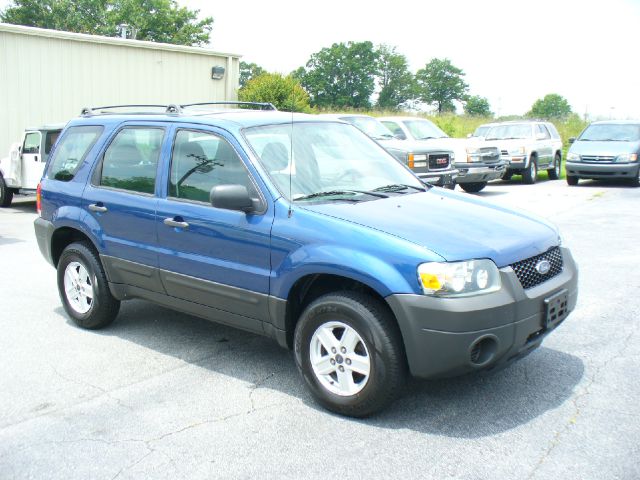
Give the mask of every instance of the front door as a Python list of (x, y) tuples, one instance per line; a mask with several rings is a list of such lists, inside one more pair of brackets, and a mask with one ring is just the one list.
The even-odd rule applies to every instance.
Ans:
[(22, 148), (21, 162), (22, 178), (20, 184), (21, 188), (30, 189), (36, 189), (39, 182), (42, 176), (45, 163), (42, 157), (41, 152), (42, 134), (38, 131), (26, 132)]
[(83, 197), (83, 207), (92, 218), (91, 222), (102, 245), (102, 259), (111, 282), (129, 285), (156, 292), (163, 292), (157, 270), (157, 247), (155, 218), (157, 202), (155, 187), (158, 166), (165, 130), (162, 126), (150, 125), (127, 125), (116, 133), (109, 143), (85, 190)]
[[(223, 133), (215, 130), (177, 129), (166, 185), (167, 195), (159, 200), (157, 216), (160, 273), (164, 287), (169, 295), (231, 314), (219, 320), (250, 330), (261, 331), (263, 321), (268, 320), (268, 299), (270, 271), (270, 234), (274, 213), (267, 205), (239, 153), (241, 149), (226, 139)], [(209, 198), (212, 187), (226, 184), (243, 185), (264, 207), (262, 213), (254, 214), (215, 208), (210, 203)]]

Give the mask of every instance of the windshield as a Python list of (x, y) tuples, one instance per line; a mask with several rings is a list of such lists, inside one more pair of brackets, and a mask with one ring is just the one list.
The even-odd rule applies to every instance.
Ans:
[(386, 139), (393, 138), (392, 132), (379, 121), (377, 119), (370, 117), (361, 117), (353, 116), (351, 117), (342, 117), (341, 119), (354, 125), (371, 137), (375, 139)]
[(432, 138), (439, 138), (448, 137), (447, 134), (434, 124), (427, 120), (410, 120), (403, 122), (416, 140), (420, 140)]
[(523, 139), (531, 137), (531, 124), (510, 124), (508, 125), (502, 125), (493, 127), (487, 134), (485, 139), (488, 140)]
[(487, 126), (481, 126), (477, 127), (473, 134), (474, 137), (480, 137), (485, 136), (488, 131), (489, 131), (491, 127)]
[(640, 125), (628, 124), (592, 124), (579, 136), (578, 141), (626, 141), (628, 142), (640, 140)]
[(406, 194), (424, 190), (424, 185), (409, 171), (377, 144), (353, 126), (339, 123), (327, 123), (299, 122), (299, 123), (253, 127), (245, 130), (245, 136), (265, 169), (283, 195), (295, 201), (352, 200), (373, 200), (387, 196), (373, 191), (386, 191), (389, 186), (407, 187)]

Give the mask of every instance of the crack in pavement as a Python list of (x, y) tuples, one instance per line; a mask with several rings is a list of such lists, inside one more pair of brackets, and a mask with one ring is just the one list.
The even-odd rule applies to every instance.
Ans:
[(590, 389), (595, 382), (597, 377), (604, 368), (610, 363), (621, 356), (629, 346), (635, 331), (633, 330), (624, 338), (622, 347), (618, 351), (603, 362), (598, 366), (594, 366), (594, 373), (587, 379), (589, 380), (585, 387), (571, 399), (574, 410), (573, 414), (563, 428), (555, 432), (554, 436), (545, 450), (537, 463), (527, 477), (527, 480), (531, 480), (553, 451), (560, 443), (562, 435), (568, 431), (571, 426), (576, 424), (582, 410), (579, 404), (580, 400), (586, 397), (591, 393)]

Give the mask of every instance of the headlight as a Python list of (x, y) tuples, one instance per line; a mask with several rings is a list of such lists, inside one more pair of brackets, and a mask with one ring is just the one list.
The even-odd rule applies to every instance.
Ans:
[(423, 161), (427, 160), (427, 155), (425, 154), (415, 154), (413, 155), (412, 156), (414, 161)]
[(632, 154), (623, 154), (616, 157), (615, 162), (618, 163), (625, 163), (636, 162), (638, 159), (638, 154), (634, 153)]
[(464, 296), (494, 292), (500, 289), (501, 285), (500, 275), (497, 267), (491, 260), (482, 259), (459, 262), (432, 262), (419, 265), (418, 270), (419, 282), (425, 294), (439, 296)]
[(579, 162), (580, 160), (580, 155), (577, 155), (579, 154), (569, 152), (568, 154), (567, 152), (566, 160), (569, 161), (575, 161)]
[(467, 162), (479, 162), (480, 160), (480, 153), (478, 149), (471, 148), (467, 148), (466, 150), (467, 156)]
[(513, 149), (511, 149), (508, 151), (509, 155), (524, 155), (526, 150), (524, 146)]

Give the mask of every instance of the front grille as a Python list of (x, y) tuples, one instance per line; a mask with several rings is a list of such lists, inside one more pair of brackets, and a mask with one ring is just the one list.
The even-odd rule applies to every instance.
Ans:
[(596, 163), (612, 163), (616, 157), (612, 156), (598, 156), (583, 155), (581, 158), (583, 162)]
[(487, 163), (492, 163), (496, 162), (500, 160), (500, 153), (498, 149), (494, 147), (484, 147), (479, 149), (480, 157), (480, 161)]
[[(563, 265), (562, 255), (558, 246), (553, 248), (542, 254), (514, 263), (511, 266), (524, 289), (532, 288), (556, 276), (562, 271)], [(543, 275), (536, 270), (536, 265), (543, 260), (547, 260), (551, 265), (549, 272)]]
[(428, 156), (429, 166), (429, 170), (438, 170), (447, 169), (450, 164), (450, 158), (449, 154), (441, 153), (437, 154), (429, 154)]

